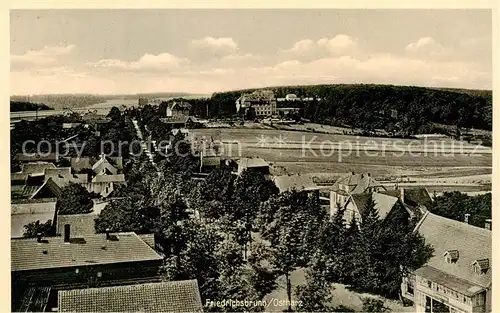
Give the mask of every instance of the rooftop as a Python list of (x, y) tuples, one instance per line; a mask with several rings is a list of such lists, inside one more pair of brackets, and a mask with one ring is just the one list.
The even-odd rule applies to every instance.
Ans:
[(55, 201), (53, 202), (39, 202), (29, 203), (11, 204), (11, 238), (22, 238), (24, 233), (24, 226), (32, 222), (41, 221), (39, 222), (44, 223), (50, 220), (54, 220), (56, 203)]
[(11, 239), (11, 271), (19, 271), (43, 269), (117, 263), (162, 260), (161, 256), (159, 255), (133, 232), (128, 232), (124, 233), (111, 234), (111, 239), (107, 240), (105, 234), (88, 235), (83, 238), (72, 238), (71, 243), (65, 243), (64, 238), (60, 236), (45, 238), (43, 243), (38, 243), (36, 239)]
[(335, 190), (341, 189), (339, 185), (347, 185), (349, 190), (348, 193), (353, 194), (365, 193), (367, 189), (371, 187), (383, 187), (381, 183), (374, 179), (369, 173), (365, 173), (357, 174), (353, 172), (342, 176), (334, 183), (332, 189)]
[[(485, 288), (489, 287), (492, 281), (491, 268), (484, 273), (475, 273), (473, 263), (478, 260), (492, 259), (492, 238), (491, 231), (461, 222), (449, 219), (428, 212), (427, 211), (415, 229), (424, 237), (427, 243), (432, 245), (434, 249), (434, 256), (428, 261), (427, 266), (431, 267), (436, 270), (478, 286)], [(447, 252), (453, 250), (458, 250), (458, 260), (453, 263), (448, 263), (443, 255)]]
[(236, 161), (239, 167), (246, 168), (265, 167), (269, 167), (269, 164), (263, 159), (259, 157), (254, 157), (256, 158), (241, 158)]
[(174, 281), (109, 287), (81, 289), (59, 291), (58, 296), (58, 307), (60, 312), (203, 312), (203, 308), (197, 282), (196, 280), (187, 280), (183, 281)]

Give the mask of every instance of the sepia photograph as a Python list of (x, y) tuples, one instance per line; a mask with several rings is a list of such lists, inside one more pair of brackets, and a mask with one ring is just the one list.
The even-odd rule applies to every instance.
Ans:
[(361, 312), (484, 313), (493, 311), (492, 195), (493, 153), (493, 9), (469, 9), (211, 8), (136, 8), (52, 9), (9, 9), (10, 59), (10, 197), (10, 268), (11, 312)]

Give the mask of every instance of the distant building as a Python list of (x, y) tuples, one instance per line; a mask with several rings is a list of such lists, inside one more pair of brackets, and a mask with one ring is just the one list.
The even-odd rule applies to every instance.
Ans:
[(244, 94), (236, 100), (236, 108), (237, 112), (245, 114), (249, 108), (253, 108), (257, 117), (272, 116), (277, 114), (277, 108), (276, 99), (272, 90), (258, 90), (248, 94)]
[(341, 176), (334, 184), (331, 189), (330, 194), (330, 202), (332, 210), (335, 210), (337, 206), (343, 207), (346, 203), (350, 195), (355, 194), (360, 194), (370, 192), (375, 192), (387, 190), (384, 186), (372, 177), (371, 177), (370, 173), (358, 173), (352, 172), (352, 173)]
[(58, 161), (58, 155), (55, 153), (17, 153), (14, 159), (22, 163), (35, 162), (50, 162), (54, 163)]
[(56, 198), (44, 199), (36, 201), (13, 201), (11, 204), (11, 238), (22, 238), (25, 230), (24, 225), (38, 221), (43, 224), (50, 220), (54, 226), (55, 225), (56, 219)]
[(415, 231), (424, 237), (427, 244), (431, 244), (434, 250), (433, 255), (427, 263), (404, 278), (401, 287), (402, 295), (413, 302), (416, 312), (464, 312), (468, 313), (479, 312), (492, 312), (491, 302), (493, 294), (492, 289), (492, 234), (490, 230), (477, 227), (462, 222), (449, 219), (427, 212), (416, 226)]
[(176, 101), (171, 101), (167, 102), (166, 111), (166, 115), (164, 115), (168, 118), (180, 118), (184, 117), (189, 116), (191, 108), (192, 108), (191, 104), (185, 101), (174, 100)]
[(61, 312), (190, 312), (194, 313), (199, 312), (203, 312), (203, 306), (200, 295), (198, 285), (196, 280), (186, 280), (184, 281), (172, 281), (129, 285), (108, 287), (68, 290), (59, 291), (58, 296), (58, 311)]
[(310, 197), (314, 197), (319, 200), (319, 195), (320, 187), (313, 182), (312, 178), (306, 175), (294, 174), (296, 175), (282, 175), (273, 177), (273, 181), (280, 193), (296, 191), (297, 192), (303, 192), (307, 193)]

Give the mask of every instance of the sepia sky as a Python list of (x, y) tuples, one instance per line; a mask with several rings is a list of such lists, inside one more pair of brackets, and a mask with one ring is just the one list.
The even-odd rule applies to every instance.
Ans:
[(492, 19), (490, 10), (337, 10), (333, 9), (293, 10), (102, 10), (12, 10), (10, 14), (11, 22), (11, 94), (70, 93), (107, 93), (178, 92), (208, 93), (225, 90), (282, 85), (350, 83), (371, 83), (485, 89), (492, 89)]

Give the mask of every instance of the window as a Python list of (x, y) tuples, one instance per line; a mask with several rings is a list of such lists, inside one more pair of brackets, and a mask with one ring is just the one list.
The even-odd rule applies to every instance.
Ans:
[(429, 289), (432, 289), (432, 281), (429, 281), (428, 279), (427, 284)]
[(102, 276), (102, 272), (97, 272), (97, 277), (101, 278)]
[(79, 269), (77, 269), (79, 268), (75, 269), (75, 273), (78, 274), (79, 273)]
[(413, 286), (410, 282), (408, 282), (406, 288), (407, 286), (407, 293), (413, 295), (414, 295), (414, 291)]

